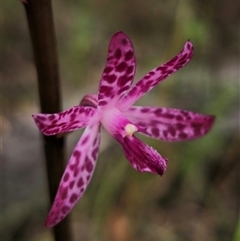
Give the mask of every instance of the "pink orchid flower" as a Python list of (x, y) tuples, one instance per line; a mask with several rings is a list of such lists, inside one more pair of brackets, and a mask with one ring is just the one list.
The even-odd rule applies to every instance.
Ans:
[(133, 47), (129, 38), (122, 32), (117, 32), (112, 38), (109, 47), (107, 61), (100, 82), (98, 95), (86, 95), (82, 100), (79, 106), (75, 106), (63, 112), (55, 114), (39, 114), (33, 115), (36, 124), (40, 130), (44, 135), (54, 135), (75, 130), (86, 127), (85, 131), (74, 149), (60, 183), (56, 197), (45, 224), (48, 227), (52, 227), (61, 221), (70, 211), (83, 194), (87, 187), (94, 171), (99, 150), (101, 125), (121, 144), (126, 157), (132, 166), (139, 172), (148, 172), (163, 175), (166, 169), (167, 163), (167, 159), (161, 156), (156, 150), (142, 142), (134, 136), (134, 132), (139, 132), (156, 139), (167, 141), (178, 141), (194, 139), (204, 135), (209, 131), (213, 124), (214, 120), (214, 116), (204, 115), (183, 110), (166, 108), (139, 106), (131, 106), (140, 98), (160, 82), (173, 73), (188, 63), (193, 55), (193, 44), (189, 41), (186, 42), (181, 52), (172, 59), (164, 64), (152, 70), (133, 86), (132, 83), (134, 78), (136, 63)]

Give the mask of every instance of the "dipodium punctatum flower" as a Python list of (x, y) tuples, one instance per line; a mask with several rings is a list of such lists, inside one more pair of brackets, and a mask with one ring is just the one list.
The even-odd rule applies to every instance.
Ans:
[(140, 98), (160, 82), (173, 73), (188, 63), (193, 55), (193, 44), (189, 41), (186, 42), (181, 52), (172, 59), (164, 64), (152, 70), (133, 86), (132, 83), (134, 78), (136, 63), (133, 47), (129, 38), (122, 32), (117, 32), (112, 38), (110, 42), (108, 51), (107, 62), (100, 81), (98, 95), (89, 94), (84, 97), (79, 105), (57, 114), (39, 114), (33, 115), (34, 120), (41, 132), (45, 135), (54, 135), (72, 131), (86, 127), (70, 158), (60, 183), (56, 197), (45, 224), (48, 227), (52, 227), (61, 221), (70, 211), (83, 194), (87, 187), (94, 171), (99, 150), (100, 138), (100, 130), (102, 126), (120, 143), (124, 151), (126, 158), (135, 169), (140, 172), (150, 172), (156, 174), (163, 175), (166, 169), (167, 163), (167, 159), (161, 156), (156, 150), (139, 140), (134, 134), (136, 132), (142, 133), (148, 136), (159, 140), (170, 141), (177, 141), (188, 140), (200, 137), (207, 133), (213, 125), (214, 120), (214, 116), (200, 114), (188, 111), (176, 109), (144, 106), (131, 106)]

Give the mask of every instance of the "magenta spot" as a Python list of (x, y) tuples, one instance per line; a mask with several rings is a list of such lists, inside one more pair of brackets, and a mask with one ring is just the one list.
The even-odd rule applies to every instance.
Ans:
[(80, 191), (82, 194), (84, 192), (84, 188), (81, 188)]
[(73, 156), (77, 159), (79, 159), (81, 155), (81, 152), (77, 150), (76, 149), (73, 153)]
[(43, 116), (37, 116), (35, 119), (38, 121), (45, 121), (47, 119)]
[(70, 165), (69, 167), (71, 171), (74, 171), (75, 167), (74, 163), (73, 165)]
[(175, 69), (179, 69), (180, 68), (186, 64), (186, 61), (181, 61), (180, 63), (179, 61), (177, 65), (175, 65)]
[(83, 186), (84, 184), (82, 177), (78, 180), (77, 185), (79, 188)]
[(107, 104), (107, 102), (102, 100), (100, 100), (99, 103), (100, 106), (103, 106)]
[(146, 113), (150, 111), (150, 109), (148, 108), (142, 108), (141, 111), (142, 113)]
[(187, 138), (187, 134), (183, 132), (182, 131), (179, 135), (180, 138), (182, 139), (186, 139)]
[(53, 121), (55, 118), (55, 116), (53, 115), (51, 115), (47, 118), (51, 121)]
[(50, 131), (48, 132), (52, 134), (59, 133), (61, 129), (59, 128), (55, 128)]
[(144, 79), (148, 79), (152, 76), (147, 74), (144, 78)]
[(88, 142), (89, 138), (89, 136), (86, 136), (82, 141), (82, 145), (84, 145)]
[(174, 63), (178, 60), (178, 56), (175, 56), (174, 58), (165, 64), (165, 65), (169, 66), (174, 65)]
[(76, 165), (75, 168), (73, 175), (75, 177), (78, 175), (79, 171), (79, 170)]
[(184, 54), (179, 58), (178, 62), (185, 61), (187, 58), (187, 54), (186, 53)]
[(128, 81), (132, 81), (134, 76), (132, 75), (130, 75), (127, 77)]
[(134, 70), (134, 66), (128, 66), (127, 70), (126, 71), (127, 76), (128, 75), (132, 73)]
[(67, 113), (70, 114), (73, 112), (73, 108), (72, 108), (68, 110)]
[(125, 55), (125, 61), (128, 61), (132, 59), (133, 57), (133, 51), (129, 50)]
[(171, 126), (168, 127), (168, 132), (173, 136), (177, 135), (176, 134), (176, 130)]
[(84, 113), (85, 112), (86, 113), (90, 111), (88, 109), (80, 108), (82, 109), (78, 109), (78, 114)]
[(103, 94), (108, 97), (111, 96), (112, 90), (113, 90), (111, 86), (101, 86), (101, 90), (100, 88), (101, 93), (105, 93)]
[(70, 121), (73, 122), (75, 120), (76, 116), (76, 114), (75, 113), (71, 113), (70, 116)]
[[(140, 121), (139, 123), (138, 121), (138, 125), (139, 125), (143, 127), (147, 127), (146, 123)], [(154, 123), (155, 125), (155, 122)]]
[(122, 72), (127, 68), (127, 64), (125, 62), (121, 62), (116, 68), (117, 73), (118, 72)]
[(155, 74), (155, 72), (153, 71), (151, 71), (147, 74), (151, 76)]
[(125, 86), (119, 89), (118, 93), (119, 95), (125, 93), (125, 90), (126, 92), (129, 88), (128, 84), (127, 86), (126, 84)]
[(162, 111), (163, 113), (162, 109), (159, 108), (155, 110), (154, 113), (158, 116), (162, 116)]
[(174, 117), (174, 115), (170, 113), (164, 113), (166, 114), (162, 114), (162, 117), (170, 119), (173, 119)]
[(116, 80), (117, 76), (113, 74), (112, 75), (108, 75), (104, 76), (104, 80), (105, 80), (109, 83), (114, 83)]
[(156, 69), (158, 71), (162, 71), (163, 72), (167, 70), (167, 67), (165, 66), (161, 66)]
[(98, 139), (99, 138), (95, 138), (93, 144), (94, 147), (97, 143)]
[(77, 114), (79, 110), (79, 108), (74, 108), (73, 113), (76, 113)]
[(41, 123), (37, 123), (37, 124), (39, 128), (40, 129), (44, 131), (45, 129), (44, 130), (45, 124)]
[(79, 121), (74, 121), (70, 123), (69, 126), (71, 128), (73, 128), (73, 126), (79, 124)]
[(65, 174), (63, 178), (63, 181), (66, 182), (68, 181), (70, 176), (68, 172), (66, 173)]
[(66, 126), (66, 122), (62, 122), (64, 123), (61, 123), (57, 125), (59, 128), (65, 126)]
[(75, 181), (71, 181), (69, 185), (69, 188), (72, 189), (75, 183)]
[(189, 113), (187, 111), (183, 111), (181, 112), (183, 116), (184, 115), (187, 119), (189, 117)]
[(192, 124), (191, 122), (191, 127), (196, 128), (198, 128), (202, 127), (202, 124), (198, 122), (193, 122)]
[(157, 137), (159, 136), (159, 129), (157, 128), (152, 128), (151, 131), (154, 136)]
[(66, 214), (70, 209), (70, 207), (66, 205), (64, 206), (63, 206), (61, 210), (63, 214)]
[(92, 172), (94, 167), (91, 161), (89, 160), (86, 164), (86, 169), (89, 173)]
[(67, 198), (68, 190), (66, 186), (66, 188), (62, 187), (60, 190), (60, 194), (62, 199), (66, 199)]
[(121, 40), (123, 41), (121, 41), (124, 46), (126, 46), (128, 42), (127, 41), (125, 37), (124, 39)]
[(185, 125), (181, 123), (177, 123), (176, 126), (177, 130), (183, 130), (185, 127)]
[(98, 152), (98, 147), (96, 148), (92, 151), (92, 156), (94, 160), (96, 160)]
[(168, 132), (165, 130), (163, 131), (163, 135), (166, 139), (168, 135)]
[(182, 121), (183, 119), (184, 118), (180, 115), (177, 115), (175, 118), (177, 119), (175, 120)]
[(113, 68), (108, 66), (108, 67), (105, 68), (104, 71), (105, 74), (109, 74), (113, 69)]
[(76, 193), (73, 193), (70, 198), (69, 200), (72, 204), (73, 203), (77, 200), (78, 196)]
[(80, 161), (80, 159), (75, 159), (75, 166), (77, 167), (79, 165)]
[(123, 87), (128, 81), (125, 75), (123, 75), (119, 77), (117, 84), (119, 87)]
[(120, 59), (122, 55), (121, 50), (118, 48), (115, 52), (114, 57), (118, 59)]
[(67, 113), (67, 111), (66, 111), (64, 112), (63, 112), (60, 114), (61, 118), (64, 118)]
[(86, 177), (87, 181), (91, 180), (90, 179), (90, 175), (89, 175)]

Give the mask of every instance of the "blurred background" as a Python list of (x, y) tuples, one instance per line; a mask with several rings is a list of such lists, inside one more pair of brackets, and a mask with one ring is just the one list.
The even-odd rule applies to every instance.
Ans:
[[(119, 144), (112, 140), (104, 131), (101, 140), (101, 151), (93, 178), (85, 194), (71, 213), (71, 224), (74, 240), (93, 241), (182, 241), (186, 240), (197, 241), (240, 240), (239, 218), (239, 89), (239, 0), (178, 0), (123, 1), (97, 0), (53, 0), (53, 7), (59, 55), (63, 108), (65, 109), (78, 104), (85, 93), (96, 93), (106, 59), (108, 44), (113, 34), (120, 30), (125, 32), (132, 40), (137, 61), (137, 70), (135, 82), (148, 72), (171, 58), (180, 51), (187, 39), (191, 39), (195, 46), (195, 55), (190, 63), (158, 86), (138, 102), (142, 105), (154, 105), (184, 109), (216, 116), (216, 122), (208, 136), (190, 142), (168, 143), (142, 138), (147, 143), (152, 146), (169, 159), (168, 168), (163, 177), (146, 173), (140, 174), (131, 167), (125, 157)], [(2, 145), (0, 150), (2, 159), (1, 176), (2, 235), (4, 241), (53, 241), (51, 231), (43, 226), (49, 207), (43, 151), (39, 132), (30, 115), (39, 112), (39, 105), (36, 75), (31, 45), (24, 8), (20, 1), (4, 1), (3, 7), (2, 32), (2, 109), (0, 114), (1, 122)], [(82, 132), (83, 131), (77, 131), (67, 136), (67, 161)]]

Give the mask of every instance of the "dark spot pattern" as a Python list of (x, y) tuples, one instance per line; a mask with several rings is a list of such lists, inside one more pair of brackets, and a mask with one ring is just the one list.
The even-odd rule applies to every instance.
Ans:
[(78, 196), (76, 193), (73, 193), (70, 198), (69, 200), (71, 204), (72, 203), (73, 203), (77, 200)]
[(122, 145), (126, 156), (129, 161), (134, 168), (140, 172), (142, 172), (146, 171), (162, 175), (165, 172), (167, 163), (167, 159), (166, 159), (159, 155), (159, 153), (151, 147), (138, 140), (135, 136), (131, 136), (133, 137), (125, 137)]
[[(101, 125), (97, 124), (90, 127), (87, 127), (75, 149), (70, 159), (65, 171), (62, 179), (55, 199), (52, 207), (49, 214), (46, 222), (46, 226), (51, 227), (61, 221), (70, 211), (77, 201), (83, 194), (90, 180), (94, 170), (95, 165), (98, 152), (98, 148), (100, 143), (100, 126)], [(85, 143), (84, 145), (81, 143)]]
[[(113, 36), (109, 46), (107, 62), (100, 81), (98, 99), (97, 97), (98, 108), (85, 106), (74, 107), (64, 112), (57, 114), (37, 115), (33, 116), (36, 123), (43, 132), (50, 134), (69, 131), (89, 125), (84, 132), (81, 139), (78, 143), (70, 159), (62, 179), (52, 208), (50, 212), (46, 223), (48, 227), (55, 225), (67, 215), (74, 205), (84, 192), (92, 176), (99, 148), (100, 138), (100, 125), (94, 125), (87, 123), (99, 110), (102, 111), (101, 107), (112, 107), (121, 102), (130, 106), (144, 94), (153, 88), (154, 86), (186, 64), (191, 59), (193, 52), (193, 45), (189, 42), (186, 43), (183, 50), (176, 56), (166, 63), (152, 70), (144, 77), (123, 97), (132, 83), (135, 72), (135, 59), (132, 45), (130, 40), (124, 33), (120, 32)], [(134, 124), (143, 126), (147, 128), (138, 128), (141, 132), (155, 138), (171, 141), (184, 140), (195, 138), (208, 131), (213, 122), (213, 117), (201, 115), (191, 112), (174, 109), (150, 107), (132, 107), (124, 113)], [(167, 160), (161, 156), (152, 148), (141, 142), (134, 136), (121, 137), (121, 143), (123, 146), (125, 154), (134, 168), (141, 172), (148, 171), (162, 175), (165, 172)]]
[(177, 55), (167, 62), (160, 66), (152, 70), (148, 73), (130, 89), (129, 93), (122, 99), (122, 104), (123, 102), (125, 106), (127, 104), (130, 106), (134, 103), (146, 93), (149, 91), (160, 82), (167, 78), (170, 75), (187, 64), (191, 59), (192, 58), (194, 49), (192, 43), (189, 41), (187, 41), (184, 46), (182, 50), (180, 51), (178, 55)]
[(133, 77), (135, 73), (135, 60), (132, 43), (128, 37), (122, 32), (117, 32), (113, 37), (109, 45), (107, 61), (105, 68), (103, 72), (99, 87), (98, 103), (100, 107), (107, 106), (114, 106), (117, 102), (126, 92), (129, 88), (133, 81)]
[(143, 126), (145, 126), (148, 128), (141, 130), (141, 132), (154, 138), (166, 141), (175, 141), (188, 140), (192, 139), (197, 138), (207, 133), (210, 129), (214, 121), (214, 117), (200, 114), (188, 111), (167, 108), (145, 107), (132, 107), (124, 113), (133, 123)]
[(64, 176), (63, 181), (66, 182), (68, 181), (70, 176), (68, 172), (66, 172)]
[(61, 112), (57, 114), (41, 114), (33, 115), (34, 120), (41, 132), (46, 135), (55, 135), (59, 133), (62, 133), (71, 131), (84, 127), (93, 116), (97, 114), (97, 109), (92, 107), (86, 106), (75, 106), (77, 107), (72, 107), (71, 109)]
[(89, 138), (89, 135), (87, 135), (82, 141), (82, 145), (84, 145), (88, 142)]
[(66, 199), (67, 198), (68, 190), (67, 188), (63, 188), (60, 190), (61, 196), (62, 199)]
[(61, 209), (63, 214), (67, 213), (69, 211), (70, 207), (66, 205), (61, 208), (63, 209)]
[(90, 172), (92, 171), (94, 166), (93, 165), (91, 161), (88, 161), (86, 164), (86, 169), (89, 173)]
[(74, 180), (70, 182), (69, 187), (71, 190), (74, 186), (75, 182)]
[(77, 185), (79, 188), (83, 186), (84, 184), (83, 178), (81, 177), (80, 177), (77, 183)]

